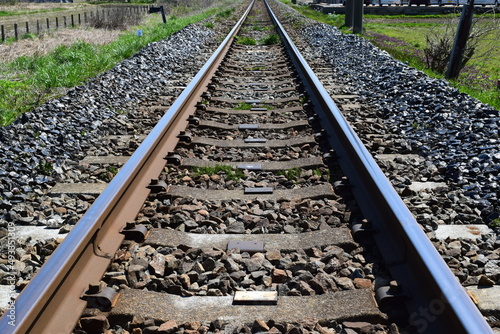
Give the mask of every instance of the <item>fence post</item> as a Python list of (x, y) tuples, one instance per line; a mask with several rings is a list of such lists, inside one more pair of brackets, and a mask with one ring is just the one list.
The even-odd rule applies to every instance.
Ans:
[(161, 7), (160, 5), (162, 20), (165, 25), (167, 22), (165, 13), (163, 4)]
[(29, 34), (29, 22), (24, 23), (26, 24), (26, 34)]
[(65, 16), (63, 16), (63, 20), (64, 28), (68, 27), (67, 26), (67, 17)]
[(81, 26), (81, 15), (79, 12), (78, 17), (78, 25)]
[(17, 23), (14, 23), (14, 29), (15, 41), (18, 41), (18, 27)]
[(40, 23), (38, 19), (37, 19), (36, 23), (37, 21), (37, 35), (41, 34), (40, 33)]
[(50, 25), (49, 18), (46, 18), (46, 22), (47, 30), (50, 30)]
[(57, 16), (55, 19), (56, 31), (59, 27), (59, 21)]
[(74, 20), (74, 16), (75, 15), (71, 14), (71, 25), (73, 29), (75, 26)]
[(84, 12), (84, 22), (86, 25), (87, 21), (87, 12)]
[(1, 41), (2, 43), (5, 42), (5, 30), (4, 25), (1, 25)]

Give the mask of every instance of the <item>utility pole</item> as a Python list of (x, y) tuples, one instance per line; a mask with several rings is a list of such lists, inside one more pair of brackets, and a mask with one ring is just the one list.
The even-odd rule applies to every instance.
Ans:
[(445, 76), (449, 79), (456, 79), (460, 72), (460, 67), (467, 42), (471, 28), (474, 9), (474, 0), (469, 0), (469, 2), (465, 5), (463, 7), (456, 36), (452, 50), (450, 55), (450, 59), (447, 70)]
[(346, 0), (345, 3), (345, 22), (344, 26), (350, 28), (353, 26), (353, 0)]
[(352, 15), (353, 15), (352, 22), (353, 33), (358, 34), (362, 34), (363, 32), (363, 19), (364, 5), (364, 1), (362, 0), (353, 0), (353, 4)]

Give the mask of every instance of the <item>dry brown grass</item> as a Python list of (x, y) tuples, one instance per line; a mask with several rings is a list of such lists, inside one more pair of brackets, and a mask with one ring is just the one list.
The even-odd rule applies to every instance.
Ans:
[(21, 24), (27, 21), (32, 21), (38, 19), (43, 19), (47, 17), (51, 18), (57, 16), (76, 14), (91, 10), (96, 7), (88, 4), (76, 3), (71, 4), (57, 3), (19, 3), (14, 6), (0, 5), (0, 11), (5, 11), (15, 13), (19, 13), (19, 15), (5, 16), (0, 17), (0, 24), (7, 25), (15, 23)]
[(72, 8), (76, 5), (68, 3), (35, 3), (23, 2), (19, 2), (14, 5), (9, 5), (0, 3), (0, 11), (30, 11), (47, 10), (51, 10), (55, 8)]
[(8, 45), (0, 44), (0, 62), (9, 62), (20, 56), (38, 56), (47, 54), (59, 46), (64, 45), (70, 45), (78, 41), (82, 41), (94, 45), (101, 45), (110, 43), (116, 40), (121, 32), (117, 31), (102, 29), (62, 29), (64, 30), (53, 31), (48, 34), (41, 35), (40, 37), (33, 39), (25, 39)]

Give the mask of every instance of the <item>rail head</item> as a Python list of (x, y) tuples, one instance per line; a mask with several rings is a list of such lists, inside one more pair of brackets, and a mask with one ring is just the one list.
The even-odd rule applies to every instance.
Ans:
[[(407, 303), (410, 313), (408, 321), (418, 329), (430, 333), (492, 333), (492, 330), (423, 231), (392, 185), (342, 114), (272, 11), (268, 0), (264, 0), (274, 22), (312, 102), (313, 107), (328, 135), (328, 141), (335, 151), (344, 172), (348, 177), (357, 201), (364, 214), (378, 230), (375, 239), (384, 259), (389, 263), (389, 270), (395, 279), (405, 283), (404, 289), (410, 297)], [(438, 304), (440, 308), (429, 318), (425, 318), (421, 312), (427, 312)], [(416, 266), (409, 268), (404, 264), (410, 261)], [(396, 241), (387, 243), (387, 239)]]

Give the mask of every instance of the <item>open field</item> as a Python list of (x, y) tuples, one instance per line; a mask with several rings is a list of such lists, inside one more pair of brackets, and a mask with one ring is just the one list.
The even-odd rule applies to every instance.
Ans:
[[(411, 65), (425, 71), (432, 76), (440, 77), (442, 76), (425, 68), (425, 48), (427, 48), (426, 36), (432, 34), (444, 34), (447, 28), (458, 26), (458, 18), (454, 15), (434, 18), (417, 18), (409, 17), (405, 19), (397, 18), (392, 19), (386, 17), (382, 19), (371, 16), (367, 18), (365, 23), (366, 35), (374, 44), (387, 51), (400, 60), (407, 61)], [(452, 82), (454, 86), (499, 109), (500, 105), (500, 92), (497, 88), (497, 83), (500, 79), (500, 44), (496, 43), (500, 32), (500, 17), (489, 15), (482, 17), (476, 15), (477, 22), (475, 28), (486, 30), (486, 26), (491, 25), (496, 26), (496, 30), (488, 31), (481, 39), (472, 58), (463, 69), (458, 79)]]
[[(424, 50), (427, 46), (425, 36), (438, 29), (442, 29), (447, 21), (455, 20), (453, 24), (458, 25), (459, 13), (445, 15), (409, 16), (390, 16), (364, 15), (364, 28), (365, 32), (363, 37), (368, 39), (374, 44), (390, 53), (393, 57), (409, 64), (435, 78), (443, 78), (442, 74), (434, 72), (426, 67)], [(474, 56), (464, 69), (457, 80), (450, 81), (451, 85), (468, 94), (500, 110), (500, 91), (497, 87), (497, 83), (500, 78), (500, 44), (497, 40), (500, 35), (500, 14), (487, 14), (480, 24), (491, 23), (496, 24), (496, 30), (490, 31), (485, 37), (484, 41), (479, 44)], [(293, 5), (290, 0), (280, 0), (311, 18), (337, 27), (347, 34), (352, 32), (348, 29), (343, 27), (345, 16), (338, 14), (326, 14), (313, 10), (306, 6)], [(486, 55), (478, 58), (479, 54)], [(475, 14), (475, 18), (481, 17)]]
[[(178, 16), (169, 15), (167, 24), (162, 24), (160, 15), (147, 15), (144, 21), (139, 25), (130, 27), (123, 31), (115, 31), (89, 28), (85, 29), (61, 29), (57, 31), (53, 31), (40, 37), (31, 37), (23, 41), (4, 44), (0, 44), (0, 110), (0, 125), (7, 125), (23, 112), (31, 110), (48, 99), (55, 97), (112, 67), (121, 61), (133, 55), (149, 43), (166, 38), (187, 25), (201, 20), (216, 13), (227, 11), (236, 0), (219, 1), (205, 0), (203, 6), (190, 9), (184, 6), (179, 9), (170, 9), (171, 14), (177, 12)], [(135, 34), (138, 29), (143, 31), (141, 38)]]
[(83, 12), (83, 11), (92, 9), (98, 7), (93, 5), (85, 3), (19, 3), (15, 5), (10, 5), (0, 4), (0, 25), (6, 25), (39, 19), (42, 18), (79, 13)]

